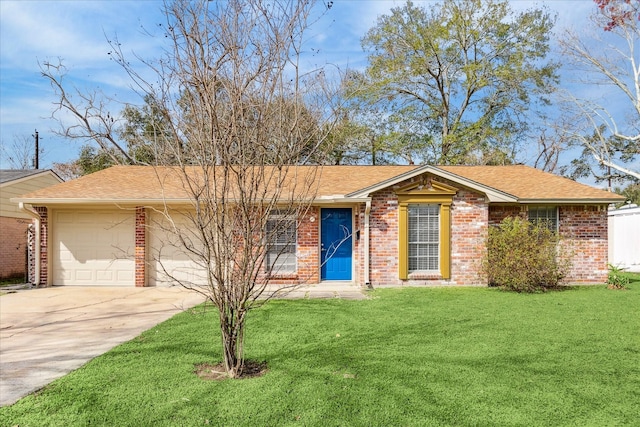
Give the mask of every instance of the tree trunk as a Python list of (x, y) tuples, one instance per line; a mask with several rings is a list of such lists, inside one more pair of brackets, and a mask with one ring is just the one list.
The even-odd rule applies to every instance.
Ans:
[(244, 366), (243, 345), (243, 341), (246, 311), (240, 311), (233, 309), (228, 309), (220, 312), (220, 324), (222, 337), (224, 363), (225, 369), (230, 378), (238, 378), (242, 375), (242, 371)]

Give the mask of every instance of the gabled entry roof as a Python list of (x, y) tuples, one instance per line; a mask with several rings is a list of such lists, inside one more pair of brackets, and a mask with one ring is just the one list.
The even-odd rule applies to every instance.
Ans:
[[(622, 196), (595, 188), (523, 165), (503, 166), (323, 166), (318, 169), (314, 182), (317, 186), (316, 199), (323, 200), (357, 201), (369, 197), (373, 193), (395, 185), (403, 181), (425, 174), (445, 179), (483, 194), (493, 203), (573, 203), (606, 204), (625, 200)], [(15, 199), (13, 201), (34, 204), (103, 203), (148, 203), (164, 201), (187, 201), (189, 194), (181, 185), (177, 168), (169, 167), (134, 166), (116, 166), (67, 182), (32, 192)], [(291, 166), (297, 173), (291, 173), (292, 180), (301, 180), (309, 176), (315, 166)], [(199, 172), (195, 167), (188, 172), (195, 175)], [(295, 185), (305, 184), (302, 180)]]
[(365, 197), (372, 193), (425, 173), (444, 178), (466, 187), (485, 194), (490, 202), (525, 203), (609, 203), (621, 201), (625, 197), (586, 185), (524, 165), (492, 166), (437, 166), (425, 165), (373, 185), (350, 194), (351, 197)]

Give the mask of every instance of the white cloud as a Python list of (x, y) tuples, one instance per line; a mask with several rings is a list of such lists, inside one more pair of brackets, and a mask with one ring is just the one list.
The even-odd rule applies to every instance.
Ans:
[[(11, 140), (13, 134), (31, 134), (35, 128), (44, 132), (54, 124), (41, 118), (50, 116), (54, 99), (52, 90), (39, 73), (37, 62), (61, 57), (68, 68), (69, 79), (83, 88), (99, 88), (109, 95), (117, 95), (132, 103), (138, 100), (130, 94), (130, 79), (108, 56), (109, 47), (105, 38), (117, 34), (126, 55), (134, 52), (146, 58), (157, 57), (164, 39), (161, 34), (156, 38), (145, 35), (142, 26), (152, 32), (158, 32), (157, 24), (165, 21), (161, 11), (162, 1), (104, 0), (83, 1), (13, 0), (0, 0), (0, 71), (2, 75), (0, 105), (0, 137), (4, 140)], [(340, 68), (363, 68), (366, 64), (366, 56), (360, 45), (360, 40), (370, 28), (376, 24), (378, 16), (389, 13), (391, 8), (403, 5), (405, 0), (334, 0), (333, 6), (311, 29), (307, 50), (317, 49), (305, 57), (310, 67), (327, 63), (335, 64)], [(510, 5), (517, 11), (545, 4), (558, 14), (558, 29), (572, 24), (581, 29), (587, 22), (588, 15), (596, 9), (592, 1), (558, 0), (539, 2), (513, 0)], [(58, 161), (63, 161), (62, 157), (75, 155), (74, 149), (69, 153), (67, 142), (48, 136), (53, 152), (50, 157)], [(439, 2), (435, 0), (414, 0), (415, 4), (428, 6)]]
[[(136, 41), (130, 48), (146, 50), (155, 42), (150, 38), (139, 37), (140, 20), (136, 16), (147, 16), (151, 27), (153, 17), (160, 16), (156, 13), (150, 13), (155, 7), (159, 11), (159, 2), (141, 2), (119, 1), (115, 2), (95, 1), (54, 2), (50, 1), (1, 1), (0, 6), (1, 45), (2, 51), (2, 66), (20, 69), (34, 69), (37, 60), (42, 60), (61, 57), (70, 67), (89, 68), (93, 66), (103, 66), (109, 59), (107, 38), (111, 38), (116, 32), (121, 41)], [(144, 13), (139, 3), (145, 3)]]

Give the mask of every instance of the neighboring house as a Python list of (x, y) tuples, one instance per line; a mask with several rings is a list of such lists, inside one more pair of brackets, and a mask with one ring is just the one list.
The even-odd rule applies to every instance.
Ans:
[[(567, 281), (583, 283), (603, 283), (607, 276), (607, 211), (609, 204), (622, 201), (623, 197), (522, 165), (508, 166), (323, 166), (317, 177), (318, 190), (311, 209), (298, 222), (298, 228), (291, 231), (297, 242), (285, 251), (292, 254), (281, 263), (275, 283), (318, 283), (335, 280), (346, 281), (359, 285), (385, 286), (439, 284), (444, 285), (486, 285), (487, 281), (481, 272), (480, 262), (485, 254), (488, 227), (514, 215), (549, 220), (577, 253)], [(151, 225), (160, 220), (156, 209), (164, 204), (184, 207), (189, 197), (172, 176), (174, 169), (131, 166), (116, 166), (87, 176), (18, 197), (14, 201), (26, 204), (39, 213), (42, 227), (40, 277), (41, 285), (100, 285), (151, 286), (163, 284), (161, 270), (197, 273), (198, 267), (179, 251), (160, 252), (165, 236)], [(325, 249), (347, 237), (330, 259), (324, 259)], [(152, 254), (161, 254), (162, 269)]]
[(47, 187), (62, 182), (61, 178), (50, 170), (0, 170), (0, 279), (25, 277), (27, 260), (27, 231), (34, 218), (32, 214), (20, 209), (17, 203), (12, 203), (10, 199), (32, 191)]
[(609, 245), (609, 262), (613, 265), (619, 268), (634, 272), (640, 272), (640, 207), (633, 205), (608, 211)]

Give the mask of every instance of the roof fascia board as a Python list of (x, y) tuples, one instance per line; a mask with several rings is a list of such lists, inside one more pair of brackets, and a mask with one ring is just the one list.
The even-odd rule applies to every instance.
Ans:
[(60, 183), (65, 182), (56, 173), (50, 170), (46, 170), (13, 180), (4, 182), (0, 184), (0, 188), (11, 185), (14, 185), (19, 183), (25, 181), (32, 179), (49, 174), (56, 178)]
[(33, 205), (57, 205), (92, 204), (128, 204), (141, 206), (151, 204), (190, 204), (192, 200), (186, 199), (101, 199), (79, 198), (68, 198), (64, 199), (56, 198), (54, 199), (40, 198), (27, 199), (18, 197), (9, 199), (13, 203), (25, 203)]
[(338, 196), (333, 197), (320, 197), (313, 200), (312, 205), (325, 205), (343, 203), (365, 203), (372, 200), (370, 197), (356, 197)]

